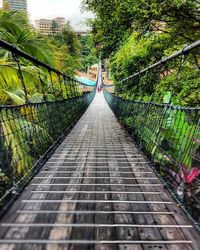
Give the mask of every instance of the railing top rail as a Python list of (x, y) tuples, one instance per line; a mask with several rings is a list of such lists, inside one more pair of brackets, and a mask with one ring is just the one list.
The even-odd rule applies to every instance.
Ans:
[(70, 78), (63, 73), (47, 64), (44, 63), (40, 61), (36, 58), (17, 48), (16, 46), (9, 43), (5, 41), (0, 39), (0, 47), (1, 47), (11, 52), (32, 62), (38, 66), (40, 66), (52, 72), (55, 72), (57, 74), (62, 75), (67, 78)]
[(154, 64), (128, 77), (121, 80), (121, 82), (123, 82), (133, 78), (142, 74), (160, 65), (163, 65), (169, 61), (181, 55), (185, 55), (187, 54), (194, 49), (200, 46), (200, 40), (199, 40), (195, 42), (190, 45), (186, 46), (181, 50), (175, 53), (170, 56), (165, 58)]
[(107, 94), (108, 94), (115, 97), (116, 98), (120, 99), (127, 102), (132, 103), (146, 105), (150, 105), (162, 108), (169, 108), (173, 110), (188, 111), (200, 111), (200, 107), (184, 107), (172, 104), (159, 103), (151, 101), (150, 102), (139, 100), (128, 100), (120, 96), (118, 96), (114, 94), (107, 91), (105, 87), (104, 90)]

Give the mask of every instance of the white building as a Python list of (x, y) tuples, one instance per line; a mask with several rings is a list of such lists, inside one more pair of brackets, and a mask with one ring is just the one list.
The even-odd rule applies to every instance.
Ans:
[(41, 34), (46, 35), (50, 35), (57, 34), (61, 32), (66, 23), (66, 22), (65, 18), (61, 17), (58, 17), (51, 20), (49, 19), (44, 19), (36, 20), (35, 22), (35, 26), (36, 28)]

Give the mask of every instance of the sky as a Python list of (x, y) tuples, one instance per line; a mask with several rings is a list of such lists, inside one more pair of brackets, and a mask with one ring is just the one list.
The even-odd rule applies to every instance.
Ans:
[[(87, 12), (81, 13), (81, 0), (27, 0), (28, 2), (28, 11), (30, 19), (33, 24), (36, 19), (45, 18), (65, 17), (66, 19), (70, 21), (73, 28), (77, 30), (86, 30), (87, 26), (83, 23), (85, 22), (87, 18), (89, 18), (93, 17), (92, 13)], [(2, 1), (3, 0), (0, 0), (0, 5)]]

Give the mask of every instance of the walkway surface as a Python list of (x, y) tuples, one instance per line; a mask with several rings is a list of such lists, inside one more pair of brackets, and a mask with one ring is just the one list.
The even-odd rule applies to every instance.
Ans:
[(0, 227), (0, 250), (6, 250), (10, 249), (31, 250), (46, 249), (50, 250), (75, 249), (83, 250), (88, 249), (124, 249), (128, 250), (155, 249), (200, 249), (199, 236), (177, 206), (150, 167), (147, 160), (140, 152), (120, 125), (104, 99), (103, 94), (101, 93), (96, 95), (95, 99), (78, 123), (52, 156), (43, 167), (40, 172), (32, 181), (1, 222)]

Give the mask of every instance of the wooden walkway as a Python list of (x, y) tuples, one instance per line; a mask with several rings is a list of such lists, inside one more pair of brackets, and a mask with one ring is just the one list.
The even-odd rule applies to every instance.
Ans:
[(90, 249), (100, 249), (104, 250), (111, 249), (138, 250), (145, 249), (179, 249), (183, 250), (194, 249), (200, 249), (200, 237), (175, 203), (149, 165), (147, 160), (134, 145), (117, 120), (105, 101), (102, 93), (97, 94), (92, 104), (75, 127), (40, 171), (0, 223), (0, 250), (7, 250), (17, 249), (31, 250), (46, 249), (50, 250), (77, 249), (83, 250)]

